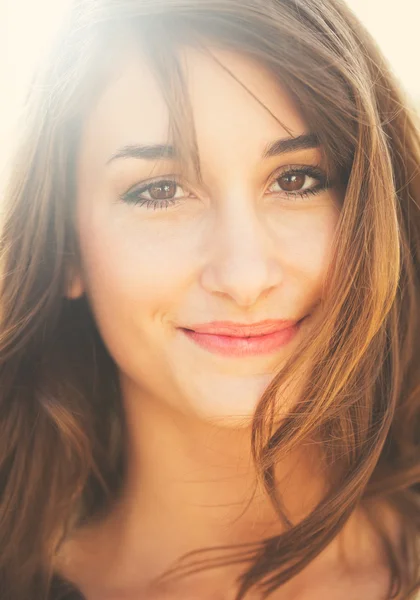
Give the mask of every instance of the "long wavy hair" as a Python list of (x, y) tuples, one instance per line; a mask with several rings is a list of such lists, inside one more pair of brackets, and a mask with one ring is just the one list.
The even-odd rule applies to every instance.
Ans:
[[(258, 404), (252, 426), (253, 457), (263, 486), (286, 525), (283, 533), (251, 546), (220, 549), (217, 558), (190, 557), (182, 574), (243, 560), (244, 570), (238, 581), (237, 600), (257, 585), (264, 597), (300, 572), (337, 536), (356, 507), (363, 507), (381, 537), (390, 572), (389, 598), (411, 598), (418, 581), (420, 560), (417, 543), (420, 526), (420, 285), (420, 139), (413, 116), (375, 43), (341, 0), (79, 0), (75, 4), (48, 59), (33, 81), (21, 123), (21, 133), (2, 200), (0, 362), (0, 585), (2, 600), (78, 598), (54, 571), (54, 557), (73, 531), (107, 514), (123, 488), (126, 459), (123, 441), (125, 428), (116, 365), (103, 343), (86, 298), (71, 301), (64, 296), (70, 272), (80, 260), (73, 215), (77, 190), (75, 175), (80, 132), (90, 107), (112, 73), (112, 59), (128, 37), (138, 43), (154, 70), (170, 112), (170, 133), (187, 169), (199, 173), (200, 166), (191, 111), (179, 54), (179, 46), (187, 44), (206, 50), (212, 45), (236, 51), (261, 62), (289, 91), (321, 145), (344, 194), (323, 302), (324, 317), (288, 364), (275, 377)], [(318, 504), (300, 522), (290, 522), (280, 498), (274, 467), (283, 454), (310, 438), (318, 442), (328, 472), (328, 487)], [(297, 403), (287, 415), (277, 418), (283, 388), (305, 363), (312, 365)], [(397, 541), (372, 508), (382, 503), (391, 508), (399, 523)]]

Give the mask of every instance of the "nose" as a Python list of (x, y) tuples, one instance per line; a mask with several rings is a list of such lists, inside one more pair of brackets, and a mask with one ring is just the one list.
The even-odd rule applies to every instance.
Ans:
[(283, 270), (276, 252), (276, 246), (273, 234), (263, 222), (257, 213), (257, 209), (248, 205), (245, 209), (243, 201), (238, 209), (238, 202), (232, 202), (229, 207), (217, 216), (215, 227), (217, 233), (213, 236), (212, 243), (211, 259), (207, 263), (202, 271), (201, 284), (209, 292), (213, 294), (222, 294), (231, 298), (239, 307), (251, 307), (283, 281)]

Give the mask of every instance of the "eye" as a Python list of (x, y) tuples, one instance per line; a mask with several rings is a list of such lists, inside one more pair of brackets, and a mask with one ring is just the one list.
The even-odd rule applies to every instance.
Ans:
[(269, 187), (266, 193), (291, 197), (305, 197), (311, 194), (314, 195), (328, 188), (329, 186), (325, 173), (318, 167), (307, 165), (305, 166), (296, 166), (285, 169), (278, 173), (274, 181)]
[(166, 208), (177, 203), (182, 199), (191, 194), (187, 193), (176, 180), (169, 178), (152, 181), (146, 185), (136, 185), (120, 197), (125, 203), (143, 206), (144, 205), (148, 208), (160, 209), (161, 208)]

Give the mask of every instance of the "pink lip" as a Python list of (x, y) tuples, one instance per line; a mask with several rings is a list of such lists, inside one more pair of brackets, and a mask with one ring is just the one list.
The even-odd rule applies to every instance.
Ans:
[(209, 351), (227, 356), (245, 356), (266, 354), (274, 352), (291, 341), (297, 333), (303, 318), (299, 321), (289, 321), (269, 320), (251, 325), (222, 322), (215, 322), (199, 325), (194, 325), (193, 329), (181, 328), (182, 332), (193, 341)]

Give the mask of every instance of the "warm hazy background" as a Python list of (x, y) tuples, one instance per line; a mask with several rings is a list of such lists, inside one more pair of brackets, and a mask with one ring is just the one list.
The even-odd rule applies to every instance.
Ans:
[[(14, 123), (18, 117), (18, 109), (32, 72), (37, 62), (46, 50), (54, 32), (70, 0), (0, 0), (0, 167), (10, 144)], [(420, 0), (347, 0), (350, 5), (374, 36), (382, 49), (414, 105), (420, 108), (420, 31)]]

